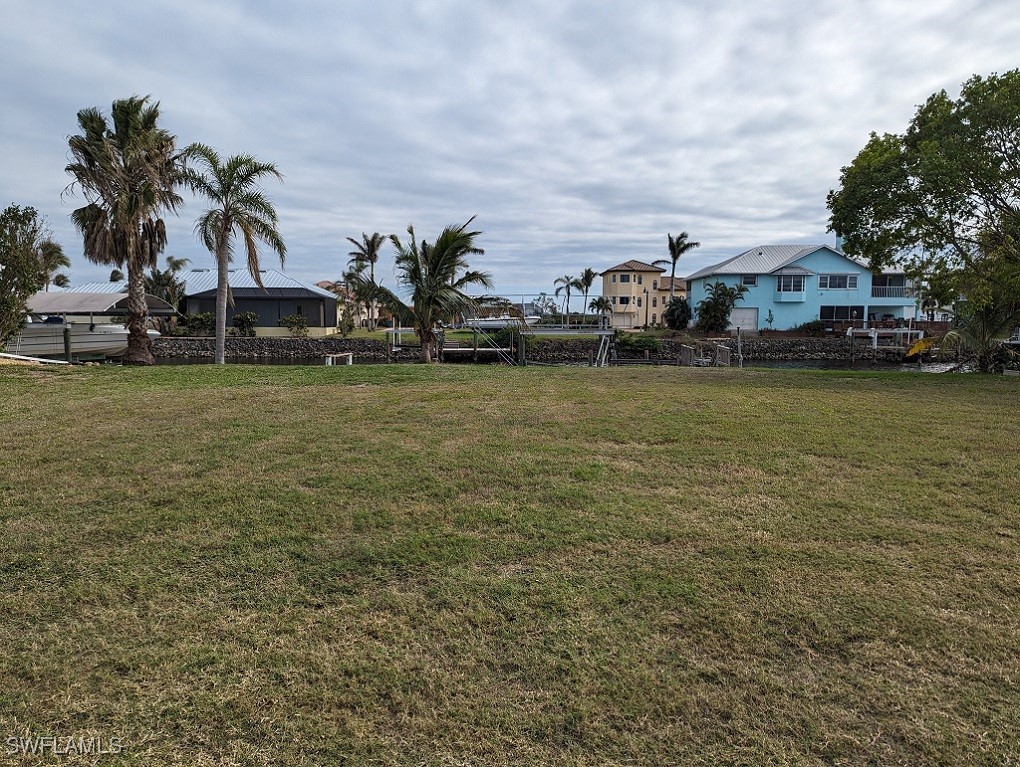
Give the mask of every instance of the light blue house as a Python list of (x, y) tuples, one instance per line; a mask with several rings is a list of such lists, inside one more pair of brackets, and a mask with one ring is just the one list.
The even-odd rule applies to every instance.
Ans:
[[(696, 320), (697, 304), (707, 296), (707, 287), (718, 281), (730, 286), (743, 285), (748, 290), (731, 314), (731, 329), (756, 330), (769, 327), (779, 330), (790, 329), (809, 321), (837, 322), (855, 320), (862, 322), (914, 318), (916, 305), (911, 284), (902, 272), (891, 272), (875, 275), (864, 265), (832, 247), (823, 245), (766, 245), (753, 248), (730, 259), (697, 271), (687, 278), (690, 305)], [(773, 321), (771, 326), (766, 322), (771, 310)]]

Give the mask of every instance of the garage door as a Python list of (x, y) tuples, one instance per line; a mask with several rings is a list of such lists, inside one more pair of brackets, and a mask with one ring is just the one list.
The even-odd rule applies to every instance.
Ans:
[(738, 307), (732, 310), (730, 318), (730, 330), (738, 328), (745, 331), (758, 331), (758, 308)]

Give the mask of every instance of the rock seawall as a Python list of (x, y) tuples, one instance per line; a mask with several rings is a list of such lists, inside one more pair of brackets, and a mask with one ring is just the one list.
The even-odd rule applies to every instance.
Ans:
[[(227, 337), (226, 341), (225, 356), (232, 359), (258, 360), (263, 359), (308, 359), (352, 352), (356, 362), (386, 362), (388, 358), (394, 361), (410, 361), (418, 358), (417, 350), (403, 349), (389, 356), (385, 342), (371, 339)], [(191, 359), (214, 358), (215, 342), (213, 338), (174, 337), (163, 336), (153, 340), (153, 354), (158, 358), (184, 358)]]
[[(245, 338), (231, 337), (226, 339), (226, 357), (256, 361), (260, 359), (311, 359), (352, 352), (357, 363), (415, 361), (419, 357), (417, 348), (404, 348), (388, 356), (386, 342), (372, 339), (310, 338)], [(850, 341), (844, 337), (742, 338), (742, 350), (745, 361), (845, 360), (850, 356)], [(547, 338), (529, 339), (527, 357), (529, 361), (568, 364), (584, 364), (598, 351), (598, 337), (563, 339)], [(214, 355), (214, 338), (163, 337), (153, 339), (153, 354), (159, 358), (211, 359)], [(871, 359), (882, 362), (900, 362), (903, 351), (892, 348), (871, 349), (867, 341), (857, 340), (854, 344), (854, 358)], [(680, 355), (680, 346), (685, 342), (679, 339), (660, 339), (658, 351), (649, 351), (649, 359), (674, 364)], [(617, 349), (617, 357), (621, 359), (642, 359), (644, 351), (633, 349)], [(737, 340), (729, 339), (721, 342), (732, 350), (735, 362)]]

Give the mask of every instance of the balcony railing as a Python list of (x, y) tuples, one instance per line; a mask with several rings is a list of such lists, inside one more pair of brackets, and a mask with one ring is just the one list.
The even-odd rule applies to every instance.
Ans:
[(906, 286), (872, 286), (871, 291), (871, 297), (876, 298), (906, 298), (913, 297), (913, 293), (911, 288)]
[(797, 302), (803, 302), (807, 299), (804, 291), (778, 291), (774, 293), (774, 301), (778, 303)]

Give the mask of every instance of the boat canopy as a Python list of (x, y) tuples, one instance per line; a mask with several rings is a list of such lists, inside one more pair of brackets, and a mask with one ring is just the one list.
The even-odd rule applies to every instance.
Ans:
[[(29, 313), (41, 315), (87, 315), (118, 316), (127, 314), (128, 295), (121, 293), (62, 292), (49, 292), (39, 291), (28, 302)], [(168, 302), (151, 294), (146, 294), (149, 315), (175, 315), (176, 311)]]

